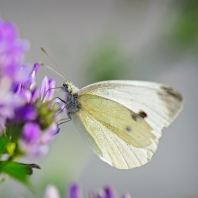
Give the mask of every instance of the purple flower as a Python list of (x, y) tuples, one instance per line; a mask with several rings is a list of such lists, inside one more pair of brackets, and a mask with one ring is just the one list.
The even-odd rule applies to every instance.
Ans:
[(18, 72), (18, 67), (22, 65), (24, 59), (24, 55), (27, 50), (29, 47), (28, 43), (19, 39), (18, 37), (18, 33), (17, 29), (13, 24), (0, 20), (0, 71), (1, 75), (6, 76), (13, 80), (19, 80), (22, 76), (20, 72)]
[[(51, 104), (51, 100), (53, 96), (54, 90), (47, 91), (55, 86), (55, 81), (52, 79), (48, 80), (46, 76), (42, 82), (41, 88), (35, 86), (35, 80), (36, 74), (39, 68), (39, 64), (35, 64), (31, 72), (28, 67), (24, 65), (22, 67), (18, 67), (26, 74), (22, 79), (22, 80), (17, 82), (13, 82), (11, 92), (20, 98), (24, 100), (24, 104), (14, 109), (14, 116), (7, 119), (7, 125), (20, 124), (18, 125), (25, 123), (21, 130), (23, 131), (21, 139), (19, 142), (19, 145), (23, 153), (31, 156), (35, 155), (38, 156), (46, 154), (48, 150), (46, 144), (50, 142), (59, 131), (59, 128), (54, 117), (56, 113), (56, 108), (58, 111), (58, 106), (57, 108)], [(36, 130), (38, 130), (38, 127), (32, 127), (32, 122), (36, 123), (41, 128), (38, 132), (39, 136), (37, 141), (33, 141), (31, 144), (27, 142), (26, 134), (31, 134), (33, 139)]]
[[(105, 187), (99, 191), (95, 193), (91, 193), (89, 194), (89, 198), (119, 198), (119, 197), (114, 190), (109, 186), (107, 186)], [(80, 186), (76, 183), (72, 183), (69, 187), (68, 189), (67, 196), (69, 198), (83, 198), (84, 196), (82, 194)], [(49, 185), (46, 189), (45, 196), (43, 197), (48, 198), (61, 198), (57, 188), (55, 186), (51, 185)], [(121, 197), (123, 198), (130, 198), (132, 197), (128, 194), (126, 194)], [(85, 197), (87, 197), (86, 195)]]
[(48, 149), (47, 145), (59, 131), (59, 128), (55, 116), (58, 109), (51, 101), (54, 93), (55, 80), (45, 77), (40, 88), (35, 82), (37, 72), (40, 67), (38, 63), (34, 64), (33, 68), (23, 64), (24, 56), (28, 48), (27, 42), (23, 41), (18, 38), (18, 32), (16, 27), (12, 24), (0, 20), (0, 137), (7, 133), (17, 149), (18, 154), (13, 151), (12, 155), (35, 155), (37, 156), (46, 153)]
[(44, 155), (48, 152), (48, 148), (45, 146), (44, 145), (40, 145), (40, 138), (42, 134), (42, 131), (40, 127), (37, 123), (33, 122), (29, 122), (25, 124), (23, 128), (22, 135), (21, 139), (19, 143), (20, 147), (23, 152), (28, 153), (29, 156), (40, 156)]
[(35, 96), (35, 92), (33, 96), (32, 92), (35, 85), (35, 82), (36, 74), (39, 68), (39, 64), (36, 63), (33, 68), (31, 72), (30, 69), (28, 66), (24, 65), (20, 67), (19, 66), (19, 71), (24, 74), (20, 81), (14, 82), (13, 81), (12, 87), (12, 91), (17, 94), (21, 96), (24, 100), (28, 102), (28, 103), (32, 101), (32, 96), (36, 97)]
[(74, 183), (70, 185), (68, 189), (68, 197), (71, 198), (83, 198), (81, 191), (81, 190), (80, 186), (76, 183)]
[[(33, 139), (36, 130), (39, 131), (37, 141), (33, 141), (33, 143), (27, 143), (26, 136), (23, 135), (23, 137), (20, 141), (20, 146), (23, 152), (30, 156), (34, 155), (39, 156), (45, 154), (48, 150), (46, 145), (50, 142), (59, 131), (59, 128), (57, 124), (55, 119), (55, 115), (59, 107), (55, 107), (51, 102), (51, 98), (53, 97), (53, 91), (46, 92), (55, 86), (55, 81), (51, 79), (49, 81), (47, 77), (44, 78), (40, 89), (40, 94), (39, 91), (39, 87), (31, 87), (34, 83), (35, 76), (34, 74), (38, 68), (36, 63), (34, 67), (28, 78), (20, 83), (21, 85), (20, 89), (16, 93), (25, 99), (22, 94), (24, 93), (31, 93), (29, 98), (24, 106), (20, 107), (15, 110), (15, 117), (8, 122), (13, 123), (26, 123), (23, 128), (23, 134), (31, 134)], [(39, 130), (36, 126), (40, 126)], [(32, 125), (33, 122), (37, 124)]]
[(14, 118), (15, 114), (15, 109), (20, 107), (24, 105), (24, 103), (23, 99), (12, 92), (13, 82), (17, 81), (22, 77), (24, 76), (24, 71), (23, 71), (19, 69), (22, 62), (24, 58), (24, 55), (27, 50), (27, 42), (21, 41), (18, 37), (17, 29), (16, 28), (13, 24), (5, 22), (2, 20), (0, 20), (0, 75), (0, 130), (0, 134), (1, 136), (6, 127), (6, 124), (7, 120)]

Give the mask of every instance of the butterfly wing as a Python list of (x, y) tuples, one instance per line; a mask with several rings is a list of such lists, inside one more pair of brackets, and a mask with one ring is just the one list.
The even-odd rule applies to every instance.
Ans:
[(96, 83), (85, 87), (79, 91), (79, 95), (84, 94), (88, 94), (100, 96), (114, 101), (119, 103), (138, 114), (145, 113), (145, 120), (155, 129), (159, 131), (164, 127), (168, 127), (170, 123), (174, 120), (181, 110), (182, 108), (182, 98), (181, 94), (172, 88), (166, 85), (151, 82), (139, 81), (106, 81), (102, 82)]
[[(80, 110), (78, 112), (71, 115), (76, 125), (83, 135), (85, 139), (91, 147), (100, 157), (102, 159), (114, 167), (121, 169), (127, 169), (140, 166), (148, 162), (157, 148), (158, 139), (161, 135), (161, 128), (168, 126), (178, 113), (181, 107), (181, 99), (176, 91), (166, 86), (166, 90), (159, 87), (163, 86), (155, 83), (148, 83), (132, 81), (108, 81), (106, 82), (96, 83), (80, 90), (78, 100), (81, 106)], [(175, 103), (174, 105), (170, 103)]]

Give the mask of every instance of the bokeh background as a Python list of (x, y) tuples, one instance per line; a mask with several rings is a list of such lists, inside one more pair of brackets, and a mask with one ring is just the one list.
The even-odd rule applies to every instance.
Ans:
[[(82, 186), (86, 198), (89, 191), (97, 190), (107, 184), (111, 185), (117, 190), (119, 195), (128, 192), (135, 198), (198, 198), (198, 129), (197, 125), (198, 119), (198, 36), (198, 0), (99, 0), (44, 0), (40, 1), (20, 0), (15, 1), (9, 0), (0, 0), (0, 15), (4, 20), (13, 22), (18, 26), (21, 38), (29, 40), (31, 47), (26, 57), (26, 63), (32, 64), (41, 60), (47, 64), (53, 66), (53, 64), (49, 59), (39, 48), (43, 46), (59, 65), (69, 80), (80, 88), (86, 85), (100, 80), (121, 79), (153, 81), (168, 84), (179, 90), (185, 98), (184, 108), (182, 112), (172, 125), (163, 131), (163, 135), (160, 141), (158, 149), (150, 163), (139, 168), (128, 170), (118, 170), (101, 161), (89, 148), (79, 134), (72, 122), (61, 126), (61, 131), (55, 138), (50, 146), (50, 152), (45, 158), (37, 159), (23, 159), (27, 161), (39, 164), (43, 169), (35, 170), (31, 180), (35, 186), (35, 197), (42, 197), (46, 186), (52, 183), (59, 188), (62, 197), (66, 197), (66, 188), (71, 181), (78, 181)], [(25, 187), (11, 179), (0, 186), (0, 198), (30, 198), (34, 197)], [(45, 75), (55, 78), (58, 86), (62, 84), (63, 79), (47, 69), (41, 68), (36, 80), (39, 84)]]

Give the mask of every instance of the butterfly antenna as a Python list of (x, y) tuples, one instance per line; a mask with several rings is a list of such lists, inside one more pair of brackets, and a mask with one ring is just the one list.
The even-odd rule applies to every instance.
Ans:
[(55, 70), (51, 67), (45, 64), (41, 61), (39, 61), (39, 65), (40, 65), (47, 68), (48, 69), (49, 69), (57, 74), (67, 81), (69, 81), (65, 78), (66, 77), (62, 75)]
[(48, 56), (58, 69), (60, 72), (59, 74), (56, 70), (55, 70), (49, 66), (45, 65), (41, 60), (39, 63), (40, 65), (45, 67), (51, 70), (63, 78), (67, 81), (68, 81), (66, 77), (61, 69), (56, 63), (53, 58), (49, 55), (43, 47), (39, 48)]

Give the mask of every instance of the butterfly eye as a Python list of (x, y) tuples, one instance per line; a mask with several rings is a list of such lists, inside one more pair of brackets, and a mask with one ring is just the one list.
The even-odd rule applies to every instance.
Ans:
[(67, 84), (63, 84), (63, 87), (65, 91), (68, 91), (68, 85)]

